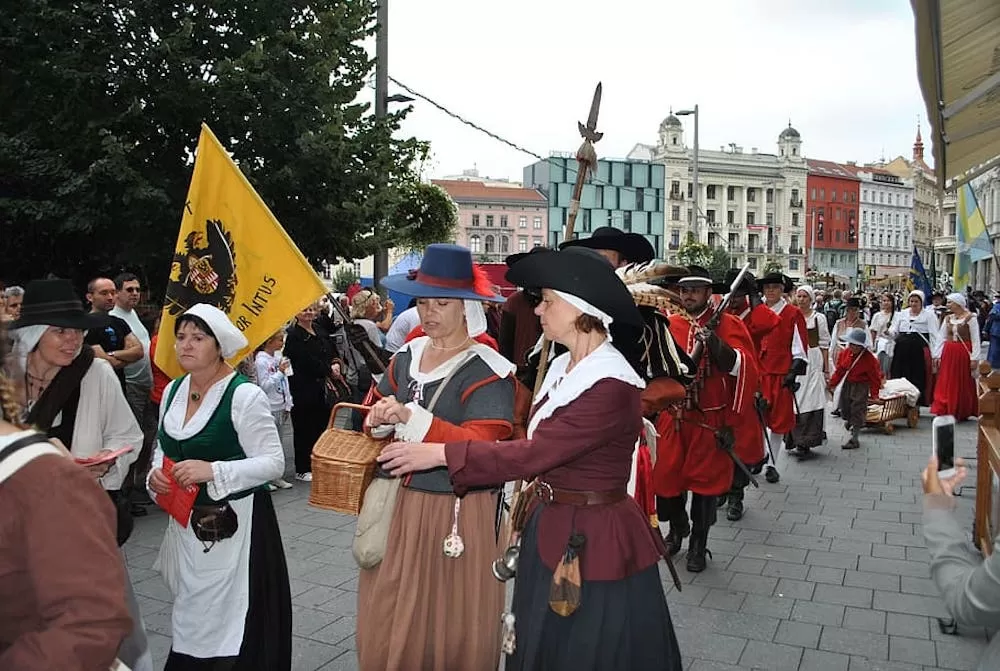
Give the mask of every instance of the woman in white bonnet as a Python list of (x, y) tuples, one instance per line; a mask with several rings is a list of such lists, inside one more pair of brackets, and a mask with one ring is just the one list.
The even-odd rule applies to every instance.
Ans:
[(205, 304), (197, 304), (180, 316), (174, 326), (178, 363), (188, 374), (171, 382), (164, 391), (154, 463), (147, 482), (152, 495), (166, 495), (175, 487), (198, 486), (197, 498), (186, 525), (170, 518), (156, 565), (174, 596), (172, 619), (173, 642), (164, 671), (262, 669), (288, 671), (291, 665), (291, 603), (288, 573), (275, 511), (265, 484), (283, 475), (284, 455), (265, 393), (226, 363), (247, 346), (247, 340), (222, 311)]
[(966, 308), (966, 297), (959, 292), (947, 295), (946, 303), (949, 313), (943, 320), (937, 345), (933, 351), (934, 359), (938, 361), (938, 375), (930, 411), (935, 415), (953, 415), (958, 422), (978, 415), (978, 400), (975, 381), (972, 374), (977, 369), (981, 354), (980, 330), (976, 314)]

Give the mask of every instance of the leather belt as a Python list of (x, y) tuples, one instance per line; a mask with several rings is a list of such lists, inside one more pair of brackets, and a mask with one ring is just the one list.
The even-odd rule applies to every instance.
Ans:
[(628, 495), (625, 487), (598, 491), (571, 490), (555, 488), (543, 481), (535, 480), (535, 494), (538, 498), (547, 503), (555, 503), (576, 506), (585, 506), (604, 505), (618, 502), (626, 499)]

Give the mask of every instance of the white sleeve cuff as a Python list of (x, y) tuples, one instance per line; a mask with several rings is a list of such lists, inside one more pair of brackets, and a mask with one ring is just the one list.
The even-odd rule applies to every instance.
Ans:
[(231, 493), (228, 483), (228, 473), (226, 467), (226, 462), (218, 461), (212, 462), (213, 480), (206, 483), (206, 489), (210, 498), (217, 501), (223, 499)]
[(382, 425), (375, 427), (370, 427), (370, 433), (373, 439), (380, 440), (386, 438), (395, 431), (395, 425)]
[(735, 363), (733, 367), (728, 373), (732, 376), (738, 376), (740, 372), (741, 366), (741, 354), (739, 350), (733, 350), (736, 356)]
[(432, 413), (416, 403), (411, 401), (404, 406), (411, 410), (411, 416), (408, 422), (397, 424), (395, 428), (397, 439), (404, 442), (419, 442), (423, 441), (429, 430), (434, 417)]

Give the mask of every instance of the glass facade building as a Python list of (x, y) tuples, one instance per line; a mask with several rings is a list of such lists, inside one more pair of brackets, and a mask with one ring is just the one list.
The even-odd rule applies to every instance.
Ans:
[[(656, 250), (658, 258), (663, 254), (665, 166), (641, 160), (627, 160), (603, 159), (598, 161), (596, 173), (584, 185), (573, 238), (588, 238), (593, 230), (605, 226), (612, 226), (627, 232), (644, 234)], [(578, 172), (578, 164), (573, 154), (553, 154), (547, 160), (537, 162), (524, 168), (523, 183), (525, 187), (536, 188), (546, 195), (548, 202), (548, 246), (556, 246), (563, 241), (563, 233)]]

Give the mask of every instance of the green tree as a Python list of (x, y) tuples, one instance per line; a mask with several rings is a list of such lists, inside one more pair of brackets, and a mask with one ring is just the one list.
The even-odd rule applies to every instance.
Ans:
[(338, 268), (334, 274), (331, 281), (334, 291), (340, 293), (344, 292), (357, 281), (359, 280), (359, 277), (352, 267), (344, 265)]
[(720, 247), (713, 247), (697, 242), (690, 236), (679, 248), (677, 254), (678, 260), (685, 265), (697, 265), (706, 268), (714, 281), (721, 282), (731, 266), (731, 259), (727, 251)]
[[(207, 122), (309, 260), (361, 257), (435, 227), (420, 220), (426, 190), (413, 186), (429, 146), (417, 139), (392, 137), (409, 108), (376, 120), (369, 105), (358, 100), (374, 64), (363, 43), (375, 33), (374, 0), (330, 0), (273, 2), (261, 0), (118, 0), (114, 2), (25, 0), (8, 7), (0, 27), (0, 82), (5, 94), (0, 123), (0, 215), (5, 246), (18, 254), (5, 254), (3, 275), (21, 280), (51, 272), (78, 279), (126, 266), (142, 266), (153, 286), (162, 287), (175, 244), (201, 122)], [(396, 221), (403, 221), (408, 233), (400, 235)]]
[(435, 184), (415, 181), (400, 188), (401, 198), (393, 212), (393, 222), (395, 230), (395, 237), (392, 246), (413, 250), (422, 249), (429, 244), (454, 241), (458, 223), (458, 210), (456, 204), (446, 192)]
[(783, 265), (777, 260), (772, 258), (768, 260), (763, 269), (763, 274), (766, 275), (772, 273), (783, 273)]

